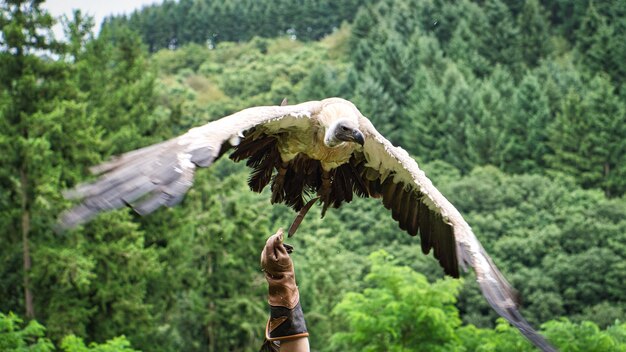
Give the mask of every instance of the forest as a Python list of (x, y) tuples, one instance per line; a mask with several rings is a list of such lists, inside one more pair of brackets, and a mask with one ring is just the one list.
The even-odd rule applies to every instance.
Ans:
[[(267, 237), (290, 224), (295, 214), (288, 207), (270, 205), (268, 192), (259, 194), (249, 191), (247, 167), (224, 158), (209, 169), (197, 172), (194, 186), (181, 204), (141, 218), (128, 209), (104, 214), (77, 229), (63, 233), (54, 232), (59, 214), (74, 203), (63, 198), (63, 191), (90, 179), (89, 167), (120, 153), (179, 135), (189, 129), (251, 106), (301, 102), (337, 96), (353, 101), (385, 136), (408, 151), (444, 195), (460, 210), (487, 251), (522, 298), (522, 314), (560, 351), (626, 351), (626, 2), (581, 0), (365, 0), (361, 1), (299, 0), (168, 0), (125, 15), (106, 18), (99, 33), (94, 33), (94, 20), (79, 11), (57, 20), (41, 8), (44, 0), (0, 0), (0, 332), (0, 351), (258, 351), (268, 315), (267, 288), (258, 259)], [(313, 351), (534, 351), (532, 344), (493, 312), (481, 294), (471, 271), (458, 280), (446, 278), (432, 255), (422, 256), (419, 239), (406, 235), (377, 200), (359, 198), (320, 217), (314, 208), (291, 240), (300, 293)], [(67, 38), (55, 38), (50, 28), (60, 20)]]

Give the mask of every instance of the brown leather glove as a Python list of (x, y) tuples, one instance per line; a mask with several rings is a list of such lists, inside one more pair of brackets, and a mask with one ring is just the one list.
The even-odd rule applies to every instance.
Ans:
[[(308, 336), (307, 330), (299, 300), (299, 292), (296, 284), (294, 267), (289, 254), (292, 248), (287, 245), (283, 244), (283, 230), (280, 229), (268, 239), (261, 255), (261, 265), (269, 286), (268, 301), (270, 305), (270, 317), (266, 325), (265, 334), (266, 341), (263, 346), (267, 352), (273, 350), (279, 345), (275, 341), (294, 339)], [(273, 348), (269, 349), (271, 344)]]

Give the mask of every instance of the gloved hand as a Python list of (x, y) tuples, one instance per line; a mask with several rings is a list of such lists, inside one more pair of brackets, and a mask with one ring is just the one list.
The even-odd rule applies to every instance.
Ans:
[(291, 246), (283, 244), (283, 230), (280, 229), (268, 239), (261, 255), (261, 265), (269, 286), (268, 301), (270, 305), (270, 317), (266, 325), (265, 334), (266, 341), (260, 351), (275, 351), (279, 344), (274, 342), (299, 338), (308, 336), (307, 330), (299, 300), (299, 292), (296, 284), (294, 267), (289, 254), (293, 250)]

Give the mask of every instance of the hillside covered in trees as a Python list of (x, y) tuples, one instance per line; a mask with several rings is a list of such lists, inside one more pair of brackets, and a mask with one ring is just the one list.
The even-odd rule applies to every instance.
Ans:
[[(106, 20), (99, 35), (93, 34), (91, 19), (79, 13), (63, 22), (69, 39), (62, 43), (49, 35), (53, 19), (40, 8), (41, 1), (1, 1), (0, 7), (0, 237), (0, 350), (128, 351), (252, 351), (258, 349), (267, 316), (266, 286), (257, 261), (265, 239), (279, 227), (288, 227), (294, 215), (288, 208), (270, 206), (268, 194), (254, 194), (248, 190), (246, 166), (223, 159), (210, 169), (197, 172), (195, 184), (181, 205), (141, 218), (127, 210), (105, 214), (78, 229), (59, 235), (53, 231), (58, 214), (71, 205), (61, 192), (89, 179), (89, 167), (114, 155), (167, 138), (249, 106), (278, 104), (285, 96), (292, 103), (337, 96), (352, 100), (387, 138), (409, 151), (436, 185), (463, 214), (486, 249), (523, 299), (523, 314), (561, 351), (622, 351), (626, 350), (626, 7), (621, 1), (390, 0), (333, 2), (325, 0), (285, 1), (170, 1)], [(499, 321), (481, 295), (471, 272), (461, 280), (446, 279), (432, 255), (422, 256), (418, 239), (405, 235), (376, 199), (358, 199), (319, 218), (313, 209), (292, 241), (302, 302), (314, 351), (381, 350), (414, 351), (533, 351), (532, 346), (503, 321)]]

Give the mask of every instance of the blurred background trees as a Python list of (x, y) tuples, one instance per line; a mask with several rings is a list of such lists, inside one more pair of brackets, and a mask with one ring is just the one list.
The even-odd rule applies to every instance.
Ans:
[[(266, 289), (257, 258), (267, 236), (290, 223), (294, 213), (283, 207), (271, 207), (266, 194), (252, 194), (247, 188), (245, 166), (224, 160), (198, 174), (196, 184), (181, 205), (140, 219), (126, 209), (102, 216), (76, 230), (58, 236), (52, 231), (57, 215), (71, 204), (62, 198), (62, 191), (88, 179), (88, 167), (116, 154), (182, 133), (188, 129), (249, 106), (277, 104), (286, 96), (291, 103), (337, 95), (354, 101), (385, 135), (411, 153), (446, 196), (460, 209), (489, 253), (522, 296), (524, 315), (563, 351), (622, 351), (626, 345), (626, 118), (626, 8), (620, 1), (441, 1), (389, 0), (355, 1), (228, 1), (180, 0), (149, 6), (128, 15), (108, 18), (97, 35), (92, 32), (93, 21), (79, 12), (64, 21), (68, 40), (55, 40), (49, 31), (54, 20), (41, 7), (41, 1), (10, 0), (0, 3), (0, 220), (3, 239), (0, 254), (0, 350), (59, 350), (246, 351), (258, 348), (267, 314)], [(418, 239), (405, 235), (375, 199), (359, 199), (318, 219), (312, 211), (292, 242), (302, 299), (315, 351), (336, 351), (355, 345), (364, 350), (533, 350), (517, 331), (495, 317), (469, 272), (462, 281), (441, 280), (443, 273), (431, 256), (422, 256)]]

